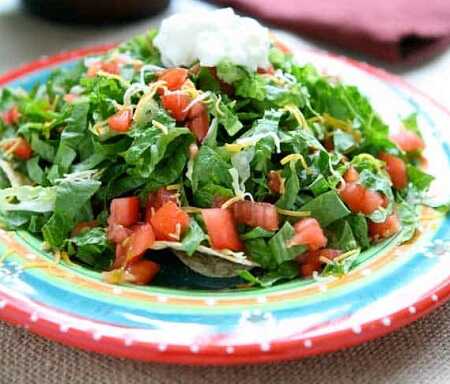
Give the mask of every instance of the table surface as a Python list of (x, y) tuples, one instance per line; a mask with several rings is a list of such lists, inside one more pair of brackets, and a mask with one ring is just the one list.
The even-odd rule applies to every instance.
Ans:
[[(172, 367), (165, 365), (140, 363), (115, 359), (72, 349), (52, 343), (0, 322), (0, 384), (7, 383), (74, 383), (188, 383), (243, 382), (247, 384), (265, 382), (269, 384), (283, 382), (288, 379), (293, 383), (422, 383), (450, 383), (450, 305), (447, 304), (424, 319), (391, 335), (358, 347), (320, 357), (309, 358), (302, 361), (272, 365), (219, 368)], [(169, 9), (160, 16), (120, 26), (96, 27), (67, 26), (44, 21), (22, 12), (18, 0), (1, 0), (0, 5), (0, 73), (44, 55), (50, 55), (66, 50), (109, 42), (117, 42), (144, 31), (150, 26), (157, 25), (163, 17), (170, 13), (213, 6), (190, 0), (173, 0)], [(447, 107), (450, 107), (450, 50), (421, 65), (405, 68), (383, 64), (351, 52), (338, 50), (338, 52), (375, 64), (397, 74)], [(280, 31), (288, 40), (294, 38), (306, 46), (313, 46), (336, 51), (333, 47), (301, 39)]]

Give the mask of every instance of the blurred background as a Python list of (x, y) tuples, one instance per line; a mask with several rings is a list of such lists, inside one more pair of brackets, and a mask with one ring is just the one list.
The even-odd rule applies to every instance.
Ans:
[(221, 6), (233, 6), (239, 12), (259, 18), (280, 34), (287, 43), (295, 41), (296, 45), (317, 47), (349, 56), (380, 66), (401, 76), (445, 105), (450, 106), (450, 52), (447, 48), (450, 38), (450, 0), (394, 0), (386, 1), (344, 0), (338, 1), (318, 0), (312, 1), (294, 0), (220, 0), (206, 2), (191, 0), (0, 0), (0, 73), (45, 55), (50, 55), (66, 50), (109, 42), (119, 42), (160, 23), (161, 19), (173, 13), (202, 8), (206, 9)]

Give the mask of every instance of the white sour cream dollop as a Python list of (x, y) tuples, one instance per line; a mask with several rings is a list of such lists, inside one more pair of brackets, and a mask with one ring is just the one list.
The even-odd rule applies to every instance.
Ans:
[(202, 66), (215, 66), (223, 60), (228, 60), (234, 64), (243, 66), (252, 71), (258, 68), (267, 68), (269, 64), (268, 56), (270, 44), (269, 31), (252, 18), (237, 16), (231, 8), (226, 8), (213, 11), (201, 11), (193, 13), (182, 13), (171, 16), (162, 22), (159, 32), (154, 41), (155, 45), (160, 51), (163, 64), (167, 67), (180, 66), (191, 66), (197, 59)]

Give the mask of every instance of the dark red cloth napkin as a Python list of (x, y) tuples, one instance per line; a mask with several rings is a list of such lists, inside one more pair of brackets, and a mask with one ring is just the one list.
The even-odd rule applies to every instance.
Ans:
[(222, 5), (229, 5), (250, 15), (278, 26), (287, 28), (306, 36), (337, 44), (342, 47), (360, 51), (390, 62), (414, 63), (429, 57), (438, 52), (446, 49), (450, 42), (450, 0), (215, 0)]

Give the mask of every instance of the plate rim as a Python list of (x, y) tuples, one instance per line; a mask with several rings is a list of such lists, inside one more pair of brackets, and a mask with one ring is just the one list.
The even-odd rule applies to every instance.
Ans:
[[(137, 343), (131, 348), (126, 346), (122, 338), (106, 337), (100, 343), (94, 339), (89, 331), (70, 329), (62, 333), (54, 327), (59, 325), (44, 318), (32, 319), (33, 314), (29, 310), (23, 309), (23, 303), (0, 292), (0, 319), (12, 324), (24, 327), (30, 331), (51, 340), (70, 346), (106, 355), (144, 361), (198, 365), (230, 365), (292, 360), (308, 356), (321, 354), (348, 348), (388, 334), (424, 316), (450, 299), (450, 276), (443, 283), (414, 303), (414, 312), (405, 307), (390, 314), (391, 325), (387, 328), (381, 317), (361, 324), (365, 331), (348, 329), (333, 332), (316, 338), (327, 342), (313, 348), (305, 340), (284, 340), (271, 342), (271, 351), (262, 351), (259, 344), (238, 345), (239, 353), (231, 354), (224, 349), (219, 352), (216, 348), (205, 346), (200, 353), (194, 353), (189, 347), (172, 345), (162, 353), (159, 345), (150, 343)], [(100, 54), (118, 45), (111, 43), (65, 51), (51, 56), (45, 56), (8, 71), (0, 76), (0, 88), (19, 78), (41, 70), (49, 69), (65, 62), (79, 59), (92, 54)], [(410, 92), (421, 96), (450, 117), (450, 111), (425, 93), (398, 76), (378, 67), (345, 56), (314, 48), (305, 48), (315, 53), (326, 56), (357, 68), (379, 79), (397, 84)]]

